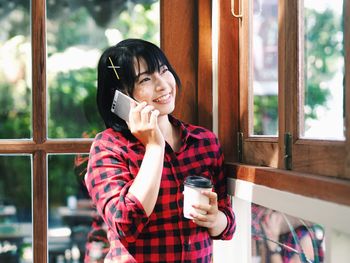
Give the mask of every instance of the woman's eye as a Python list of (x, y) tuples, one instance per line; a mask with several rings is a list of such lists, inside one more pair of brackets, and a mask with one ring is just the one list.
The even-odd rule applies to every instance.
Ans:
[(168, 68), (167, 67), (163, 67), (161, 70), (161, 73), (164, 73), (168, 71)]
[(141, 84), (150, 80), (150, 78), (148, 77), (146, 77), (142, 79), (139, 81), (139, 84)]

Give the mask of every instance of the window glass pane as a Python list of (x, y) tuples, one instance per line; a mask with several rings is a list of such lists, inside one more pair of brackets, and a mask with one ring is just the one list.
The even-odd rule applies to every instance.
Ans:
[(278, 0), (253, 0), (252, 42), (253, 85), (254, 115), (253, 134), (258, 135), (277, 135), (278, 129), (278, 57)]
[(301, 136), (309, 138), (344, 139), (344, 114), (343, 110), (344, 84), (344, 62), (343, 9), (343, 0), (337, 0), (331, 1), (323, 0), (319, 1), (305, 0), (304, 5), (304, 90), (305, 94), (301, 119)]
[(31, 138), (31, 61), (30, 12), (29, 8), (30, 4), (29, 0), (10, 1), (0, 0), (0, 96), (0, 139), (8, 139)]
[(320, 225), (316, 223), (303, 220), (304, 219), (293, 217), (252, 203), (252, 250), (253, 262), (262, 262), (266, 263), (281, 262), (324, 262), (325, 243), (324, 240), (324, 228)]
[(159, 1), (153, 0), (135, 0), (115, 1), (111, 0), (101, 1), (97, 0), (81, 1), (76, 0), (67, 1), (47, 0), (47, 7), (47, 45), (48, 59), (47, 63), (48, 75), (49, 105), (48, 137), (53, 138), (69, 138), (92, 137), (97, 131), (105, 128), (99, 116), (95, 102), (96, 90), (96, 67), (101, 53), (107, 46), (114, 45), (121, 40), (128, 37), (136, 37), (146, 39), (158, 44), (160, 39), (159, 18)]
[(103, 259), (108, 251), (108, 243), (102, 219), (98, 216), (85, 187), (84, 180), (88, 158), (88, 154), (84, 155), (49, 155), (48, 162), (48, 168), (49, 208), (49, 229), (48, 233), (49, 247), (49, 262), (83, 262), (86, 251), (89, 251), (88, 255), (92, 262)]
[(0, 235), (0, 262), (21, 262), (25, 263), (33, 262), (32, 241), (32, 218), (31, 165), (31, 158), (28, 156), (0, 156)]

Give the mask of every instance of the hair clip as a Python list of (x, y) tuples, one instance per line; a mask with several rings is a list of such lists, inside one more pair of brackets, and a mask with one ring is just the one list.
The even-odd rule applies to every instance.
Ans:
[(116, 68), (120, 68), (120, 66), (114, 66), (114, 65), (111, 58), (109, 56), (109, 60), (111, 64), (112, 65), (107, 67), (109, 68), (113, 68), (114, 71), (118, 80), (120, 80), (120, 78), (116, 70)]

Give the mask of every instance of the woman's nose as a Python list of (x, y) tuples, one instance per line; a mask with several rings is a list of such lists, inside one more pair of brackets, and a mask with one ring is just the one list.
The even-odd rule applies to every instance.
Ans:
[(155, 81), (156, 86), (155, 86), (157, 90), (162, 90), (166, 88), (167, 83), (163, 77), (159, 74), (157, 74)]

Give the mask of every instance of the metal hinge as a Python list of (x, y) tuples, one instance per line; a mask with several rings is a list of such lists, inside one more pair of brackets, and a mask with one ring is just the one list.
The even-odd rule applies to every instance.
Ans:
[(292, 135), (289, 133), (285, 133), (284, 138), (284, 159), (285, 169), (290, 170), (292, 170)]
[(243, 133), (241, 132), (237, 132), (237, 152), (238, 162), (242, 162), (243, 160)]

